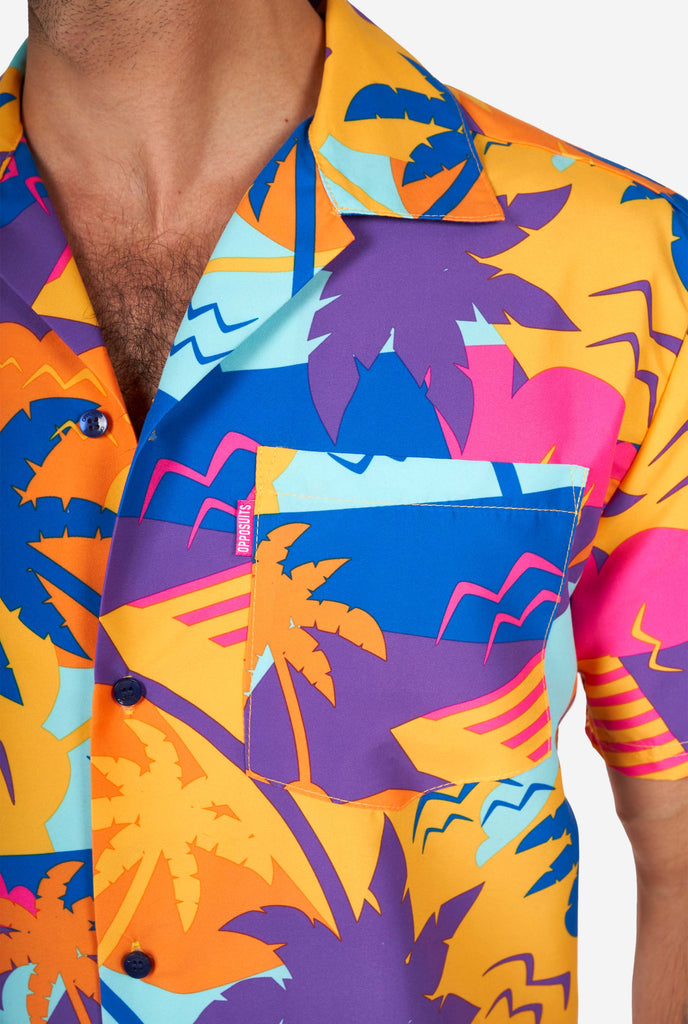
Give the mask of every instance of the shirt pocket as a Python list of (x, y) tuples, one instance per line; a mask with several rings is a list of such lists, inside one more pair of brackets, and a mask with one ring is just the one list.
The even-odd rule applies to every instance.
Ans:
[(245, 681), (247, 771), (263, 779), (326, 795), (333, 800), (397, 808), (420, 793), (461, 781), (514, 776), (543, 761), (553, 750), (544, 668), (545, 643), (562, 596), (574, 532), (579, 518), (587, 469), (571, 465), (498, 463), (430, 458), (395, 458), (262, 447), (257, 452), (254, 556)]

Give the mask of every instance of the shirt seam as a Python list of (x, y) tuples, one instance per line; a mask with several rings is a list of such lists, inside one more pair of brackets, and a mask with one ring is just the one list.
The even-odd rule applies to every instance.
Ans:
[[(560, 143), (570, 151), (566, 152), (539, 141), (524, 139), (515, 139), (506, 134), (480, 131), (476, 133), (488, 142), (503, 143), (513, 146), (522, 146), (539, 150), (544, 153), (567, 158), (627, 180), (630, 186), (640, 177), (658, 198), (665, 198), (673, 207), (681, 212), (680, 208), (672, 201), (674, 196), (682, 194), (660, 182), (656, 182), (643, 173), (632, 168), (618, 168), (613, 166), (603, 157), (594, 157), (575, 144), (555, 136)], [(540, 131), (546, 131), (528, 122), (523, 123)], [(484, 157), (479, 158), (487, 175), (487, 170), (484, 165)], [(499, 111), (509, 117), (515, 117), (505, 111)], [(669, 192), (663, 191), (670, 188)]]
[[(575, 505), (576, 499), (574, 486), (574, 509), (552, 508), (545, 508), (538, 506), (510, 506), (483, 504), (461, 504), (429, 502), (415, 502), (401, 501), (392, 503), (388, 502), (356, 500), (337, 497), (330, 497), (292, 492), (274, 491), (277, 496), (304, 498), (328, 502), (339, 505), (351, 505), (355, 507), (369, 506), (383, 508), (399, 506), (408, 507), (434, 507), (464, 509), (491, 509), (498, 510), (558, 512), (570, 515), (576, 514), (577, 509)], [(310, 509), (288, 510), (290, 514), (305, 514), (310, 511), (315, 511)]]

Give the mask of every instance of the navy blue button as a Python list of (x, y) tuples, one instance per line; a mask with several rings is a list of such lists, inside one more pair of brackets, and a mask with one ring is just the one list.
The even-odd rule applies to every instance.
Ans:
[(153, 967), (153, 962), (151, 957), (142, 951), (134, 951), (125, 956), (122, 961), (122, 965), (124, 970), (130, 977), (139, 979), (148, 975)]
[(118, 679), (112, 687), (112, 693), (113, 697), (120, 705), (127, 706), (132, 706), (139, 702), (144, 696), (145, 692), (143, 684), (136, 678), (129, 676)]
[(84, 435), (90, 438), (99, 437), (105, 434), (108, 428), (108, 419), (104, 412), (95, 408), (86, 411), (80, 417), (78, 423), (79, 428)]

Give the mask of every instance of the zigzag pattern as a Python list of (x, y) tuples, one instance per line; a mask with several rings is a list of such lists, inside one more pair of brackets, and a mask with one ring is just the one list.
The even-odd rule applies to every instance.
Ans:
[(497, 808), (502, 807), (517, 811), (521, 811), (535, 793), (541, 791), (552, 791), (553, 787), (550, 785), (542, 783), (532, 783), (528, 787), (525, 793), (518, 803), (497, 799), (490, 804), (481, 822), (483, 826), (489, 817)]
[(60, 387), (64, 391), (68, 391), (77, 384), (83, 381), (93, 384), (104, 396), (106, 391), (97, 376), (88, 368), (84, 368), (67, 379), (62, 378), (55, 368), (47, 363), (41, 367), (22, 385), (22, 389), (27, 387), (42, 376), (46, 375), (52, 378)]
[(544, 1008), (542, 1003), (535, 1003), (523, 1004), (514, 1008), (513, 999), (513, 993), (511, 989), (505, 990), (495, 999), (487, 1012), (487, 1017), (502, 1000), (506, 1001), (510, 1018), (527, 1012), (532, 1012), (536, 1024), (540, 1024)]
[(639, 370), (640, 354), (640, 346), (637, 334), (629, 332), (592, 343), (588, 347), (597, 347), (620, 343), (628, 343), (631, 347), (634, 355), (635, 371), (635, 378), (647, 386), (650, 398), (647, 422), (651, 422), (655, 410), (658, 382), (658, 375), (648, 370)]
[(657, 658), (659, 653), (662, 648), (662, 643), (661, 639), (650, 635), (642, 629), (642, 624), (648, 603), (644, 602), (641, 606), (635, 619), (631, 631), (631, 636), (642, 641), (652, 645), (652, 651), (649, 661), (649, 666), (654, 670), (662, 672), (678, 672), (682, 671), (679, 667), (665, 666), (658, 663)]
[(431, 791), (421, 795), (418, 801), (413, 827), (413, 838), (415, 838), (420, 818), (427, 804), (434, 801), (439, 801), (460, 804), (479, 783), (473, 782), (464, 784), (459, 794), (455, 796), (443, 791)]
[[(168, 459), (159, 459), (154, 469), (145, 495), (139, 520), (142, 521), (159, 485), (166, 475), (170, 473), (186, 478), (207, 487), (213, 483), (228, 460), (238, 450), (257, 452), (258, 445), (253, 439), (234, 431), (230, 431), (222, 437), (215, 450), (205, 473), (193, 469), (176, 460)], [(210, 505), (207, 498), (201, 508), (193, 526), (189, 546), (195, 535), (206, 512), (212, 507), (222, 508), (226, 511), (235, 513), (235, 507), (228, 505)]]
[(534, 978), (534, 956), (530, 953), (523, 953), (504, 958), (496, 962), (486, 969), (485, 974), (506, 963), (522, 961), (525, 967), (527, 986), (561, 986), (564, 1002), (564, 1008), (568, 1007), (571, 980), (570, 971), (559, 975), (540, 979)]
[(591, 297), (597, 297), (631, 292), (635, 291), (641, 292), (645, 300), (647, 315), (648, 331), (649, 335), (657, 345), (677, 354), (681, 345), (681, 338), (659, 331), (654, 325), (652, 288), (648, 280), (637, 280), (623, 285), (591, 293)]
[[(498, 591), (493, 591), (481, 585), (465, 580), (459, 581), (454, 589), (446, 607), (435, 642), (439, 643), (457, 607), (464, 597), (471, 595), (481, 597), (498, 605), (517, 580), (527, 571), (532, 568), (539, 569), (561, 577), (561, 571), (557, 566), (533, 552), (528, 551), (523, 553), (515, 562)], [(535, 607), (548, 600), (558, 601), (558, 595), (551, 591), (543, 590), (531, 600), (519, 619), (501, 612), (495, 617), (484, 660), (486, 663), (500, 623), (509, 622), (520, 626)]]

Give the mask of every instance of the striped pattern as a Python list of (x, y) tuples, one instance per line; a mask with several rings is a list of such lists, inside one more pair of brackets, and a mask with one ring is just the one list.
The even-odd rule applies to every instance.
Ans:
[(688, 754), (633, 678), (618, 659), (609, 657), (594, 663), (598, 670), (584, 662), (580, 665), (587, 698), (586, 733), (594, 746), (609, 764), (626, 775), (659, 778), (673, 778), (677, 768), (688, 766)]

